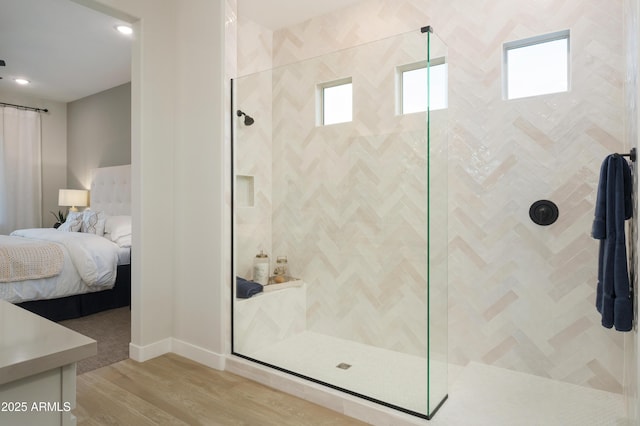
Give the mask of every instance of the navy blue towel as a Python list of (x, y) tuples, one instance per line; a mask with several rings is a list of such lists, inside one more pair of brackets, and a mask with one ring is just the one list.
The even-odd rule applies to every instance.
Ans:
[(632, 203), (631, 199), (632, 181), (629, 165), (624, 158), (616, 154), (612, 154), (605, 159), (601, 167), (592, 233), (593, 238), (600, 240), (596, 305), (598, 311), (602, 317), (602, 325), (607, 328), (614, 328), (619, 331), (628, 331), (632, 330), (633, 312), (633, 305), (631, 296), (625, 237), (625, 221), (632, 216)]
[(236, 296), (239, 298), (249, 298), (258, 293), (263, 291), (263, 287), (261, 284), (246, 280), (240, 277), (236, 277)]

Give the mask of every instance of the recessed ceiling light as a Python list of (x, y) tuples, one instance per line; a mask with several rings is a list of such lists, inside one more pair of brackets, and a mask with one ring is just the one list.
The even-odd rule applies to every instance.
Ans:
[(13, 80), (18, 84), (23, 85), (29, 84), (30, 82), (29, 80), (21, 78), (17, 78)]
[(130, 26), (124, 25), (117, 25), (115, 28), (116, 30), (122, 34), (129, 35), (131, 35), (133, 32), (132, 28)]

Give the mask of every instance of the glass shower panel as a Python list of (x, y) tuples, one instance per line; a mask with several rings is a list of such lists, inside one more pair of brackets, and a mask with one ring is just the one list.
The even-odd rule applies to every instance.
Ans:
[[(426, 419), (446, 397), (446, 305), (446, 163), (446, 139), (434, 136), (446, 128), (427, 122), (429, 111), (401, 114), (399, 88), (403, 68), (428, 63), (427, 42), (435, 36), (416, 31), (235, 79), (232, 85), (234, 211), (234, 279), (238, 278), (233, 300), (232, 350), (234, 354)], [(323, 89), (347, 82), (351, 83), (352, 120), (323, 126)], [(253, 280), (266, 259), (258, 254), (268, 254), (270, 282), (261, 288), (243, 280)], [(276, 258), (286, 258), (288, 273), (276, 274)], [(254, 119), (249, 126), (240, 111)], [(429, 128), (436, 132), (431, 140), (428, 136)], [(251, 296), (252, 287), (260, 292)]]
[(428, 412), (432, 415), (447, 397), (448, 367), (448, 302), (448, 180), (448, 80), (447, 76), (448, 64), (448, 49), (442, 40), (430, 30), (427, 34), (428, 42), (428, 56), (427, 73), (429, 97), (428, 120), (428, 206), (427, 210), (428, 222), (428, 329)]

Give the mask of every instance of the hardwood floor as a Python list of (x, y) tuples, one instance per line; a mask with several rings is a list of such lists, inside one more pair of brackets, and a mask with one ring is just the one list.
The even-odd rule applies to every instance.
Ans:
[(143, 363), (127, 360), (80, 375), (77, 379), (77, 407), (74, 411), (80, 425), (261, 425), (293, 426), (340, 425), (365, 425), (363, 423), (309, 402), (269, 388), (236, 375), (211, 369), (174, 354), (168, 354)]

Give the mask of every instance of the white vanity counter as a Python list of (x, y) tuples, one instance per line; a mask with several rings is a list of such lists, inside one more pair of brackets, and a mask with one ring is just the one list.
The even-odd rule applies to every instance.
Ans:
[(59, 425), (75, 425), (75, 418), (70, 411), (75, 408), (76, 394), (76, 362), (97, 354), (97, 345), (96, 341), (0, 299), (0, 424)]

